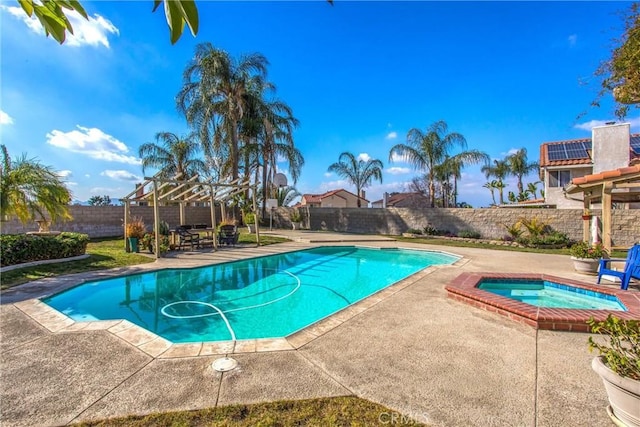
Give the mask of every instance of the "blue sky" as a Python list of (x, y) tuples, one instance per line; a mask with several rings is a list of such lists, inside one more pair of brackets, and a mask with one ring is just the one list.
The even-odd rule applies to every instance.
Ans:
[[(307, 163), (296, 186), (301, 193), (318, 193), (337, 188), (355, 189), (326, 170), (343, 151), (384, 161), (383, 183), (367, 188), (367, 199), (378, 200), (384, 191), (403, 191), (416, 172), (400, 161), (389, 163), (389, 148), (406, 139), (407, 131), (415, 126), (424, 129), (437, 120), (446, 120), (450, 130), (464, 134), (470, 149), (481, 149), (497, 160), (517, 148), (527, 147), (530, 160), (538, 160), (541, 142), (588, 137), (592, 126), (613, 119), (611, 101), (605, 98), (600, 109), (588, 107), (598, 91), (592, 73), (610, 54), (613, 39), (620, 35), (623, 21), (618, 13), (629, 9), (629, 2), (335, 2), (334, 7), (322, 1), (288, 2), (197, 2), (200, 15), (200, 32), (194, 39), (188, 30), (177, 44), (172, 46), (162, 11), (151, 14), (152, 0), (125, 2), (84, 2), (91, 21), (73, 20), (76, 35), (60, 46), (17, 11), (17, 2), (1, 1), (1, 61), (0, 126), (2, 141), (14, 156), (25, 153), (62, 172), (76, 200), (107, 194), (114, 200), (130, 192), (143, 176), (137, 155), (139, 145), (152, 141), (159, 130), (185, 135), (189, 128), (175, 107), (175, 96), (182, 84), (182, 73), (197, 43), (210, 42), (234, 55), (258, 51), (269, 59), (269, 78), (277, 87), (277, 97), (288, 103), (301, 123), (293, 136)], [(487, 181), (477, 166), (466, 169), (459, 185), (459, 199), (478, 207), (490, 204), (490, 192), (481, 186)], [(627, 119), (635, 132), (640, 132), (640, 114), (634, 109)], [(516, 191), (515, 181), (510, 180), (507, 190)], [(535, 174), (525, 181), (538, 180)]]

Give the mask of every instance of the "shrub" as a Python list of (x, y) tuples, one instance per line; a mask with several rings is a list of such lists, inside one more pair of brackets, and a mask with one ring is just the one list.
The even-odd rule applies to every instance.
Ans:
[(607, 252), (601, 243), (597, 243), (593, 246), (585, 241), (581, 241), (571, 246), (570, 251), (571, 256), (578, 258), (597, 259), (608, 256)]
[(436, 228), (430, 225), (428, 225), (423, 229), (423, 233), (427, 235), (433, 235), (437, 236), (438, 235), (442, 235), (442, 232)]
[(142, 239), (146, 232), (146, 228), (144, 222), (141, 217), (133, 217), (130, 222), (127, 223), (125, 233), (126, 237)]
[(302, 217), (301, 214), (298, 209), (295, 209), (291, 212), (290, 217), (291, 222), (300, 222), (302, 221)]
[(244, 214), (243, 220), (246, 225), (255, 224), (255, 214), (250, 212)]
[(82, 255), (85, 254), (89, 238), (86, 234), (64, 232), (55, 236), (43, 236), (19, 234), (5, 235), (0, 235), (0, 266), (6, 266), (35, 261), (64, 258)]
[(596, 349), (604, 359), (606, 365), (620, 376), (630, 378), (640, 382), (640, 321), (636, 320), (623, 320), (609, 314), (606, 320), (599, 322), (592, 318), (587, 322), (593, 333), (598, 333), (606, 335), (609, 340), (608, 344), (599, 344), (590, 336), (588, 340), (590, 350)]
[(475, 239), (480, 239), (482, 235), (478, 232), (473, 230), (463, 230), (458, 233), (458, 237), (464, 238)]
[(415, 234), (421, 235), (422, 233), (422, 231), (418, 229), (413, 228), (409, 228), (406, 233)]
[[(524, 232), (521, 227), (522, 226), (521, 222), (518, 221), (512, 225), (503, 224), (510, 237), (509, 241), (517, 240), (520, 236), (521, 237)], [(503, 240), (507, 240), (505, 239), (503, 238)]]
[(565, 246), (569, 245), (571, 241), (568, 236), (564, 233), (557, 231), (552, 231), (547, 234), (538, 235), (520, 236), (516, 241), (521, 244), (527, 246), (533, 247), (548, 246)]

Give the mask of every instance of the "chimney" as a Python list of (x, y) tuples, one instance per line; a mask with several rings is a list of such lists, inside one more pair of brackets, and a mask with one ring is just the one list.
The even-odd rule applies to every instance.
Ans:
[(630, 123), (612, 124), (609, 123), (604, 126), (594, 127), (592, 130), (592, 149), (593, 173), (597, 173), (629, 166), (630, 156)]
[(360, 196), (362, 199), (366, 199), (366, 194), (364, 190), (361, 190), (360, 192)]
[(388, 192), (384, 192), (383, 195), (383, 202), (382, 206), (383, 208), (387, 208), (388, 198), (389, 194)]
[(140, 198), (140, 197), (144, 196), (144, 188), (141, 183), (136, 183), (136, 198)]

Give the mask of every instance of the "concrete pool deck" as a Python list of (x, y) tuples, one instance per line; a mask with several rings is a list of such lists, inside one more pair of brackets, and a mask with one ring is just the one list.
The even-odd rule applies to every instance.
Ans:
[[(356, 244), (358, 236), (322, 233), (322, 243), (293, 242), (256, 248), (240, 248), (211, 252), (184, 252), (175, 257), (135, 267), (54, 278), (31, 283), (3, 292), (0, 310), (0, 365), (2, 380), (0, 396), (0, 423), (4, 426), (48, 426), (127, 415), (222, 406), (230, 404), (345, 395), (355, 395), (377, 402), (422, 422), (440, 426), (558, 426), (611, 425), (605, 409), (608, 403), (603, 385), (590, 366), (593, 355), (587, 350), (587, 334), (536, 330), (503, 317), (447, 298), (444, 286), (462, 272), (492, 272), (545, 273), (593, 284), (596, 278), (574, 273), (569, 256), (564, 256), (425, 245), (388, 241), (371, 236), (361, 240), (363, 246), (400, 247), (440, 250), (462, 255), (465, 260), (454, 265), (429, 269), (411, 277), (399, 290), (373, 296), (369, 304), (348, 316), (334, 315), (326, 327), (304, 329), (299, 343), (287, 349), (257, 343), (232, 356), (240, 363), (237, 369), (222, 374), (212, 370), (211, 363), (229, 350), (213, 346), (169, 357), (163, 351), (155, 357), (136, 346), (113, 327), (92, 330), (61, 327), (54, 332), (29, 314), (30, 299), (61, 290), (83, 279), (176, 266), (185, 267), (300, 249), (321, 244)], [(285, 232), (296, 240), (303, 235)], [(639, 295), (635, 284), (629, 292)]]

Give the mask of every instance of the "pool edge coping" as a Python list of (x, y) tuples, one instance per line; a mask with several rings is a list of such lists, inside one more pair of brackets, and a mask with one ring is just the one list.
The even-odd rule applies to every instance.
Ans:
[[(591, 332), (586, 322), (591, 317), (597, 320), (604, 320), (610, 313), (622, 319), (640, 319), (640, 295), (624, 290), (607, 288), (574, 280), (542, 273), (518, 273), (466, 272), (459, 275), (448, 283), (445, 287), (448, 297), (484, 310), (502, 315), (514, 321), (531, 326), (537, 329), (580, 332)], [(484, 279), (509, 279), (509, 278), (521, 280), (526, 279), (548, 281), (580, 288), (617, 297), (628, 311), (583, 309), (548, 308), (538, 307), (495, 294), (478, 288), (480, 281)]]
[[(124, 319), (88, 321), (84, 322), (76, 321), (42, 301), (45, 296), (12, 303), (12, 305), (51, 333), (68, 333), (94, 331), (105, 331), (133, 346), (153, 358), (164, 359), (279, 351), (297, 350), (416, 282), (440, 268), (459, 267), (467, 263), (468, 259), (460, 255), (446, 251), (426, 250), (428, 252), (436, 252), (458, 257), (456, 261), (450, 264), (428, 266), (394, 283), (371, 294), (357, 302), (341, 309), (285, 337), (241, 340), (233, 341), (210, 341), (187, 343), (174, 343), (144, 328)], [(399, 247), (397, 249), (414, 249)], [(71, 284), (68, 288), (76, 286)]]

